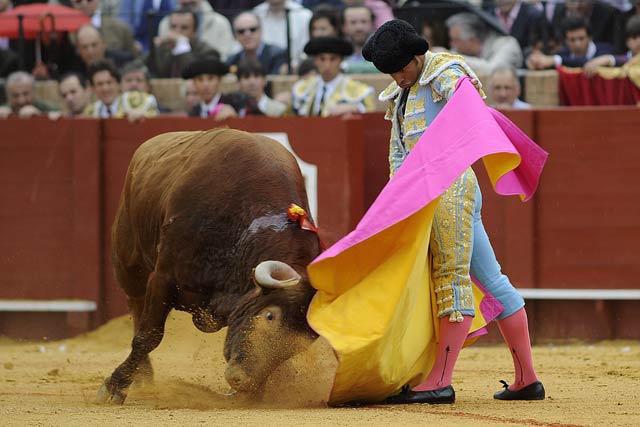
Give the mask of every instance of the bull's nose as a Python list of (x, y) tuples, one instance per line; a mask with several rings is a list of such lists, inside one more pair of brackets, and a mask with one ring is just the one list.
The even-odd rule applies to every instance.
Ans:
[(238, 391), (246, 391), (251, 389), (251, 382), (250, 378), (243, 369), (236, 365), (231, 362), (227, 367), (225, 371), (225, 377), (230, 386), (234, 389)]

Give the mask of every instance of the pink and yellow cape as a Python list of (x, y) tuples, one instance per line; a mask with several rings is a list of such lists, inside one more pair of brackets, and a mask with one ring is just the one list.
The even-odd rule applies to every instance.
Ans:
[[(496, 192), (505, 195), (519, 195), (527, 201), (535, 191), (547, 154), (502, 114), (486, 106), (469, 80), (461, 79), (451, 99), (424, 133), (399, 170), (388, 183), (354, 230), (318, 257), (308, 268), (312, 284), (318, 291), (309, 307), (308, 320), (311, 326), (333, 346), (339, 361), (329, 403), (336, 404), (351, 401), (379, 401), (396, 392), (405, 384), (417, 385), (426, 377), (433, 365), (437, 338), (435, 300), (429, 285), (428, 245), (433, 215), (441, 194), (473, 163), (481, 157)], [(476, 311), (472, 331), (479, 331), (500, 313), (501, 305), (476, 287)]]

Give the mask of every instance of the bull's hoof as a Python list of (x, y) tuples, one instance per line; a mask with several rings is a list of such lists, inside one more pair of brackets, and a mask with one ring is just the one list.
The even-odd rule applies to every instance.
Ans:
[(114, 389), (113, 385), (110, 384), (110, 376), (104, 382), (98, 390), (96, 398), (96, 402), (100, 404), (116, 404), (120, 405), (123, 404), (127, 396), (126, 391)]

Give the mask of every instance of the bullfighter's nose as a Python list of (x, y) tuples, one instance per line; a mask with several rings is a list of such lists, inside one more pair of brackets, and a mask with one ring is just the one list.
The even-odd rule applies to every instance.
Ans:
[(235, 390), (240, 391), (248, 391), (252, 389), (252, 383), (251, 379), (244, 370), (235, 363), (232, 362), (228, 364), (225, 373), (225, 377), (230, 386)]

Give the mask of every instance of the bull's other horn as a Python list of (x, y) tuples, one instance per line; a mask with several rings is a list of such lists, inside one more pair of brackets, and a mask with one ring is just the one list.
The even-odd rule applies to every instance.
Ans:
[(284, 262), (272, 260), (260, 262), (254, 271), (254, 281), (260, 286), (266, 288), (283, 288), (297, 285), (301, 279), (301, 276), (290, 266)]

